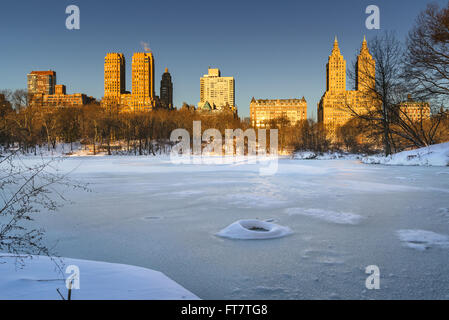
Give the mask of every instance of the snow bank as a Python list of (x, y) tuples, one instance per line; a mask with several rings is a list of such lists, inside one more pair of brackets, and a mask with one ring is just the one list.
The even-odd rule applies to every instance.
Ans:
[(292, 208), (291, 208), (285, 210), (287, 214), (292, 215), (301, 215), (308, 216), (329, 222), (340, 224), (353, 224), (353, 225), (357, 224), (362, 220), (362, 216), (356, 214), (345, 212), (338, 212), (329, 210), (317, 209)]
[(398, 230), (397, 234), (400, 240), (407, 246), (414, 249), (420, 250), (424, 250), (432, 247), (449, 248), (449, 238), (448, 236), (429, 231), (423, 230), (416, 230), (408, 229), (406, 230)]
[(399, 165), (424, 166), (449, 166), (449, 142), (445, 142), (447, 143), (443, 143), (408, 151), (404, 151), (387, 157), (379, 155), (366, 157), (362, 158), (362, 162), (369, 164)]
[[(72, 290), (72, 300), (78, 300), (82, 299), (93, 300), (106, 299), (110, 300), (121, 299), (166, 299), (170, 300), (193, 299), (199, 298), (160, 272), (136, 266), (74, 259), (63, 258), (63, 262), (65, 266), (74, 265), (79, 268), (80, 290)], [(57, 270), (55, 263), (47, 256), (34, 256), (30, 259), (26, 259), (24, 269), (16, 268), (14, 256), (0, 253), (0, 300), (18, 299), (35, 300), (33, 299), (55, 300), (61, 300), (56, 288), (67, 298), (67, 290), (65, 286), (65, 280), (69, 275)]]
[(348, 153), (336, 152), (329, 152), (321, 153), (310, 151), (298, 151), (293, 154), (293, 159), (300, 160), (313, 160), (311, 159), (318, 160), (359, 160), (364, 156), (362, 155), (352, 154)]
[(253, 240), (270, 239), (284, 237), (292, 233), (292, 231), (287, 227), (281, 226), (277, 224), (265, 221), (255, 220), (240, 220), (233, 223), (224, 229), (217, 233), (218, 236), (227, 238), (236, 239)]

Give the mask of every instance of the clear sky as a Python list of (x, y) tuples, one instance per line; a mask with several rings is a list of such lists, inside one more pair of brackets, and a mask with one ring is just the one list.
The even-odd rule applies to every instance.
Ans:
[[(169, 68), (174, 84), (174, 104), (179, 107), (183, 101), (196, 105), (199, 100), (199, 78), (207, 72), (208, 66), (219, 67), (223, 76), (234, 76), (236, 84), (236, 101), (240, 116), (248, 116), (251, 97), (262, 98), (307, 98), (309, 117), (316, 116), (316, 106), (325, 89), (325, 66), (332, 47), (334, 36), (338, 36), (340, 47), (349, 67), (360, 47), (364, 33), (368, 39), (381, 31), (394, 30), (402, 41), (414, 22), (417, 15), (431, 1), (419, 0), (309, 0), (272, 1), (256, 0), (177, 0), (133, 0), (121, 1), (87, 0), (79, 1), (54, 0), (4, 1), (1, 5), (0, 32), (0, 89), (26, 88), (26, 74), (33, 70), (56, 70), (58, 83), (67, 85), (67, 93), (82, 92), (100, 99), (103, 94), (103, 69), (104, 57), (107, 52), (120, 52), (125, 53), (127, 90), (131, 90), (131, 55), (142, 50), (141, 41), (148, 42), (155, 58), (156, 95), (159, 95), (160, 79), (165, 67)], [(80, 30), (67, 30), (65, 26), (65, 7), (71, 4), (79, 5), (81, 15)], [(370, 3), (380, 7), (380, 30), (366, 30), (365, 25), (365, 9)], [(447, 0), (438, 0), (441, 5), (447, 4)]]

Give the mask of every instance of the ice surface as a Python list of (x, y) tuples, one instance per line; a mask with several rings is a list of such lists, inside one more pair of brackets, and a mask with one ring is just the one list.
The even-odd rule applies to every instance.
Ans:
[(423, 230), (398, 230), (397, 233), (400, 240), (405, 243), (406, 246), (416, 249), (420, 250), (424, 250), (432, 247), (449, 248), (449, 238), (448, 236), (429, 231)]
[(0, 299), (21, 299), (32, 300), (36, 299), (49, 300), (62, 300), (57, 291), (57, 289), (67, 298), (67, 291), (64, 280), (74, 271), (64, 274), (65, 267), (72, 265), (79, 267), (79, 289), (72, 289), (72, 300), (79, 300), (83, 299), (92, 300), (106, 299), (110, 300), (119, 299), (166, 299), (170, 300), (199, 299), (197, 297), (167, 277), (163, 273), (152, 270), (134, 266), (76, 259), (62, 259), (62, 265), (60, 259), (55, 260), (58, 265), (47, 256), (34, 256), (25, 259), (25, 268), (17, 268), (15, 256), (0, 254)]
[[(259, 166), (241, 163), (237, 165), (175, 165), (166, 157), (105, 156), (101, 157), (71, 157), (60, 164), (62, 171), (71, 171), (70, 177), (84, 183), (89, 183), (92, 193), (74, 189), (63, 194), (74, 203), (66, 204), (58, 213), (38, 214), (36, 222), (47, 230), (47, 241), (60, 256), (138, 266), (160, 271), (200, 298), (209, 299), (449, 299), (449, 251), (432, 244), (429, 250), (410, 250), (398, 236), (397, 230), (426, 230), (442, 235), (449, 235), (449, 219), (442, 208), (449, 208), (449, 176), (443, 167), (366, 165), (357, 160), (306, 160), (280, 159), (278, 171), (274, 176), (259, 176)], [(262, 241), (234, 241), (216, 236), (217, 232), (231, 223), (243, 219), (271, 220), (277, 224), (288, 227), (295, 232), (287, 237)], [(366, 290), (365, 266), (378, 265), (381, 273), (381, 290)], [(290, 215), (285, 212), (290, 208), (317, 209), (314, 216)], [(355, 224), (327, 222), (318, 216), (343, 221), (359, 221)], [(7, 295), (4, 278), (0, 277), (1, 295)], [(29, 156), (29, 162), (38, 160)]]
[(354, 224), (352, 225), (358, 224), (362, 220), (362, 216), (355, 214), (347, 212), (338, 212), (330, 210), (317, 209), (311, 208), (312, 209), (296, 208), (286, 208), (286, 213), (290, 215), (301, 215), (308, 216), (319, 219), (334, 223), (341, 224)]
[(284, 237), (292, 233), (288, 227), (278, 225), (274, 223), (252, 219), (248, 220), (240, 220), (235, 222), (218, 232), (217, 235), (221, 237), (234, 239), (251, 240), (258, 240), (279, 238)]

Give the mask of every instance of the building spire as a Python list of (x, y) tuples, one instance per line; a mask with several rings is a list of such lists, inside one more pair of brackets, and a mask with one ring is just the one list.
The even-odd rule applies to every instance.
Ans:
[(365, 51), (367, 51), (369, 54), (369, 50), (367, 45), (366, 36), (364, 36), (361, 49), (361, 53)]
[(335, 37), (334, 44), (332, 52), (340, 52), (338, 44), (338, 40), (336, 35)]

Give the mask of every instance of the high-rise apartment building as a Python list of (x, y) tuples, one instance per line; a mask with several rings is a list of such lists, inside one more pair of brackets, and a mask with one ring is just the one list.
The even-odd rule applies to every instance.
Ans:
[(66, 94), (66, 86), (61, 84), (56, 84), (56, 71), (33, 71), (27, 75), (29, 99), (28, 103), (30, 106), (49, 107), (56, 107), (79, 106), (85, 105), (94, 101), (94, 97), (89, 97), (81, 93), (69, 94), (71, 95)]
[(364, 92), (368, 92), (372, 90), (375, 86), (375, 61), (369, 51), (367, 44), (365, 36), (362, 43), (362, 47), (360, 53), (357, 58), (356, 67), (356, 91)]
[(235, 83), (233, 77), (221, 77), (220, 69), (214, 68), (208, 68), (208, 74), (203, 76), (200, 80), (200, 101), (198, 104), (198, 108), (203, 110), (203, 106), (207, 103), (213, 109), (221, 110), (230, 109), (235, 112)]
[(282, 118), (288, 119), (291, 125), (295, 125), (299, 121), (307, 119), (307, 103), (304, 97), (301, 99), (259, 99), (257, 100), (253, 97), (250, 104), (250, 122), (253, 127), (260, 128), (269, 127), (270, 121)]
[(335, 140), (337, 127), (343, 125), (353, 117), (353, 112), (360, 114), (366, 112), (375, 106), (378, 102), (373, 97), (371, 90), (375, 82), (375, 61), (370, 54), (365, 37), (363, 40), (362, 47), (356, 63), (356, 90), (346, 90), (346, 63), (339, 49), (337, 38), (335, 38), (333, 49), (326, 66), (326, 91), (322, 97), (318, 105), (318, 121), (324, 125), (331, 139)]
[(161, 80), (160, 85), (160, 101), (163, 108), (171, 109), (174, 107), (173, 104), (173, 85), (170, 73), (169, 73), (167, 68), (166, 68)]
[(132, 59), (132, 95), (139, 99), (149, 98), (154, 99), (154, 60), (152, 52), (145, 52), (143, 53), (134, 53)]
[(27, 76), (27, 86), (29, 94), (54, 94), (55, 90), (56, 80), (56, 72), (51, 70), (46, 71), (31, 71)]
[(125, 86), (126, 88), (125, 79), (125, 56), (121, 53), (107, 53), (105, 58), (104, 69), (104, 89), (105, 97), (119, 97), (120, 95), (125, 93)]
[(104, 83), (105, 93), (101, 104), (106, 107), (114, 105), (120, 106), (122, 111), (145, 111), (152, 110), (156, 105), (156, 99), (154, 85), (154, 58), (151, 52), (134, 53), (132, 59), (132, 93), (126, 92), (125, 79), (125, 59), (123, 53), (108, 53), (105, 58), (104, 71)]
[(329, 57), (328, 62), (326, 66), (326, 91), (335, 92), (342, 92), (346, 91), (346, 62), (343, 57), (339, 49), (337, 37), (335, 37), (333, 49), (331, 54)]

